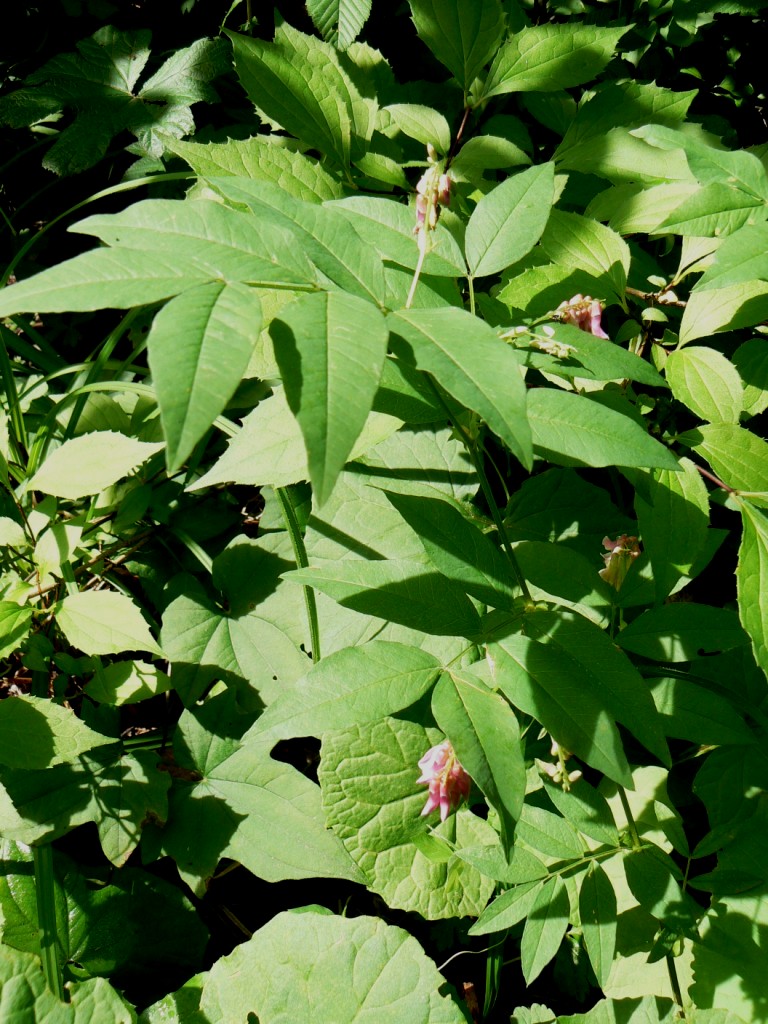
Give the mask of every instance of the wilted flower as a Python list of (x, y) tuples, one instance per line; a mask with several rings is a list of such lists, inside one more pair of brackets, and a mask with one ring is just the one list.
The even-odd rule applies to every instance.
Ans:
[(617, 590), (620, 588), (628, 572), (633, 560), (639, 556), (640, 552), (638, 537), (624, 535), (619, 536), (615, 541), (610, 540), (607, 536), (603, 538), (603, 545), (609, 553), (602, 556), (606, 567), (598, 572), (602, 578)]
[(422, 774), (417, 783), (429, 785), (429, 796), (421, 816), (427, 815), (439, 807), (441, 821), (445, 821), (450, 811), (469, 795), (471, 784), (471, 779), (457, 758), (449, 740), (445, 740), (441, 744), (434, 746), (418, 761)]
[(577, 294), (569, 300), (560, 304), (556, 311), (557, 319), (563, 322), (572, 324), (582, 330), (595, 336), (608, 340), (608, 336), (601, 327), (602, 306), (599, 300)]

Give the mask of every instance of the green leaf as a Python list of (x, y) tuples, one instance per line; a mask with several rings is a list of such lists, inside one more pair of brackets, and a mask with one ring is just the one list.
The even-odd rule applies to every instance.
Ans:
[(556, 742), (620, 784), (627, 785), (631, 778), (619, 735), (611, 716), (599, 696), (579, 683), (571, 672), (570, 659), (563, 656), (558, 650), (524, 636), (514, 636), (489, 646), (489, 656), (492, 660), (494, 682), (516, 708), (538, 720)]
[(587, 482), (574, 470), (553, 468), (526, 480), (512, 497), (509, 505), (507, 524), (513, 541), (525, 540), (554, 543), (571, 548), (593, 563), (599, 562), (597, 555), (603, 550), (602, 539), (606, 534), (615, 535), (633, 532), (634, 522), (620, 513), (610, 500), (605, 490)]
[(583, 834), (601, 843), (614, 846), (619, 846), (619, 836), (611, 810), (604, 796), (583, 778), (572, 784), (567, 791), (560, 784), (553, 782), (548, 776), (541, 774), (544, 788), (550, 800), (567, 821)]
[(149, 253), (97, 249), (65, 261), (13, 286), (3, 289), (0, 295), (0, 316), (5, 317), (28, 311), (47, 312), (84, 311), (106, 308), (127, 308), (162, 301), (189, 288), (205, 284), (213, 275), (190, 259)]
[(609, 624), (615, 591), (598, 575), (595, 557), (589, 559), (577, 551), (563, 545), (536, 541), (522, 541), (514, 544), (514, 553), (521, 571), (536, 601), (548, 601), (570, 608), (606, 628)]
[(360, 238), (352, 225), (337, 207), (321, 206), (295, 198), (276, 185), (259, 180), (232, 176), (227, 178), (209, 177), (208, 184), (227, 200), (239, 206), (245, 205), (255, 216), (273, 221), (298, 238), (305, 253), (328, 278), (344, 290), (379, 304), (385, 294), (386, 284), (383, 265), (375, 250)]
[(644, 847), (626, 854), (623, 864), (628, 886), (640, 905), (673, 932), (697, 939), (696, 923), (704, 911), (676, 882), (668, 860), (658, 848), (651, 846)]
[(524, 848), (528, 847), (546, 856), (560, 860), (580, 860), (583, 856), (584, 850), (583, 843), (573, 825), (562, 817), (531, 802), (526, 802), (523, 807), (517, 830), (517, 839), (527, 844)]
[[(525, 628), (530, 636), (506, 636), (498, 645), (519, 667), (512, 672), (520, 686), (519, 668), (534, 674), (535, 666), (540, 665), (539, 685), (550, 689), (550, 699), (555, 699), (563, 709), (567, 708), (574, 688), (583, 695), (584, 705), (578, 696), (573, 702), (573, 716), (579, 708), (586, 722), (592, 715), (597, 722), (605, 719), (604, 713), (594, 711), (597, 705), (622, 724), (662, 761), (668, 761), (668, 753), (660, 723), (646, 684), (631, 663), (616, 647), (602, 630), (587, 619), (566, 611), (557, 613), (537, 608), (526, 616)], [(566, 749), (579, 754), (579, 749), (553, 733), (553, 737)], [(504, 690), (503, 679), (505, 664), (497, 665), (500, 687)], [(570, 666), (562, 670), (567, 678), (557, 678), (557, 664)], [(526, 697), (529, 702), (534, 695), (535, 689)], [(571, 728), (560, 722), (569, 732)]]
[(325, 40), (332, 43), (342, 51), (347, 49), (361, 31), (370, 13), (372, 0), (308, 0), (307, 11), (316, 27)]
[(333, 46), (298, 31), (284, 22), (276, 31), (273, 43), (227, 32), (233, 44), (236, 70), (242, 84), (254, 104), (272, 120), (311, 148), (318, 150), (339, 166), (346, 168), (363, 148), (373, 131), (373, 107), (361, 96), (341, 64)]
[(494, 274), (517, 262), (533, 248), (542, 236), (549, 218), (554, 194), (554, 163), (545, 163), (528, 169), (513, 176), (494, 188), (480, 200), (472, 214), (466, 228), (466, 258), (471, 277), (482, 277)]
[(581, 884), (579, 900), (579, 908), (584, 944), (597, 980), (601, 987), (606, 984), (613, 962), (616, 945), (617, 917), (617, 902), (613, 887), (607, 875), (599, 863), (593, 861)]
[(503, 38), (505, 19), (501, 3), (497, 0), (479, 0), (470, 4), (457, 0), (409, 0), (413, 18), (418, 34), (429, 49), (453, 74), (466, 95), (481, 70), (491, 60)]
[(749, 635), (757, 663), (768, 673), (768, 616), (765, 605), (768, 588), (768, 519), (764, 513), (747, 502), (741, 502), (743, 531), (736, 574), (739, 614), (742, 624)]
[(476, 637), (480, 631), (480, 619), (473, 605), (460, 587), (438, 572), (430, 571), (423, 564), (400, 559), (368, 562), (346, 559), (320, 567), (311, 567), (284, 574), (291, 582), (315, 587), (342, 605), (360, 613), (399, 623), (432, 635)]
[(518, 592), (513, 580), (510, 563), (493, 542), (466, 518), (456, 506), (447, 501), (421, 496), (400, 494), (386, 491), (387, 498), (417, 534), (429, 559), (436, 569), (460, 585), (475, 598), (493, 607), (512, 608)]
[(506, 701), (470, 676), (451, 671), (443, 673), (432, 695), (432, 711), (439, 726), (448, 736), (461, 763), (499, 815), (503, 843), (506, 849), (511, 849), (515, 826), (521, 814), (526, 788), (526, 775), (517, 720)]
[(528, 416), (533, 436), (534, 449), (539, 456), (561, 464), (588, 466), (622, 466), (655, 467), (671, 470), (677, 469), (677, 461), (670, 451), (653, 438), (634, 420), (611, 408), (600, 404), (584, 396), (549, 388), (535, 388), (528, 392)]
[(662, 150), (683, 148), (693, 175), (703, 184), (720, 182), (763, 201), (768, 200), (768, 175), (760, 160), (755, 154), (742, 150), (728, 150), (709, 143), (704, 136), (660, 125), (647, 125), (637, 130), (636, 134)]
[(697, 283), (697, 289), (719, 288), (745, 281), (768, 280), (768, 224), (759, 223), (745, 226), (724, 239), (714, 255), (713, 261)]
[(558, 876), (542, 886), (527, 917), (521, 941), (521, 965), (526, 984), (530, 985), (555, 955), (565, 934), (569, 922), (570, 904), (567, 889), (562, 879)]
[(602, 82), (591, 96), (587, 95), (580, 103), (575, 117), (571, 120), (562, 142), (556, 152), (556, 158), (565, 168), (573, 166), (571, 159), (591, 158), (599, 161), (602, 145), (609, 131), (615, 127), (630, 129), (652, 123), (676, 125), (684, 120), (688, 109), (696, 94), (695, 90), (681, 92), (663, 88), (652, 83), (626, 82)]
[[(230, 1024), (246, 1020), (249, 1013), (258, 1015), (259, 1024), (277, 1024), (282, 1019), (353, 1024), (375, 1016), (381, 1021), (407, 1020), (411, 1024), (464, 1024), (465, 1018), (459, 1006), (449, 997), (440, 994), (445, 980), (411, 934), (373, 917), (346, 918), (308, 911), (302, 913), (284, 912), (275, 917), (249, 940), (214, 965), (205, 982), (200, 1009), (205, 1019)], [(340, 978), (354, 978), (354, 984), (339, 985)]]
[(365, 424), (377, 390), (387, 350), (388, 331), (382, 314), (367, 301), (345, 293), (331, 292), (304, 296), (285, 309), (270, 328), (275, 344), (275, 353), (282, 372), (288, 403), (301, 428), (306, 444), (309, 473), (316, 502), (320, 506), (326, 501)]
[(543, 25), (524, 28), (503, 45), (493, 62), (482, 95), (484, 100), (496, 95), (524, 91), (551, 91), (569, 88), (594, 78), (610, 60), (618, 41), (628, 30), (628, 26), (616, 28), (604, 28), (564, 24), (560, 25)]
[(418, 760), (441, 738), (438, 732), (410, 721), (388, 718), (378, 722), (326, 734), (323, 738), (319, 774), (328, 826), (341, 838), (352, 857), (364, 873), (368, 887), (382, 897), (390, 907), (417, 912), (429, 920), (478, 915), (492, 892), (493, 882), (457, 855), (462, 848), (498, 844), (498, 834), (485, 822), (462, 808), (442, 822), (436, 814), (428, 819), (421, 814), (428, 796), (425, 786), (417, 782), (419, 774)]
[(733, 354), (732, 359), (744, 384), (744, 412), (749, 417), (757, 415), (768, 408), (768, 348), (759, 336), (748, 340), (737, 348)]
[(451, 132), (449, 124), (443, 115), (433, 108), (418, 104), (392, 104), (382, 109), (382, 113), (387, 113), (399, 131), (411, 138), (425, 145), (432, 144), (439, 153), (447, 154), (451, 143)]
[(702, 346), (690, 346), (670, 353), (665, 365), (666, 376), (675, 398), (684, 403), (695, 415), (710, 422), (723, 421), (737, 424), (744, 404), (744, 389), (738, 372), (731, 361), (716, 350)]
[(724, 184), (714, 182), (700, 187), (676, 206), (653, 230), (659, 233), (674, 233), (690, 237), (718, 237), (738, 232), (746, 224), (752, 222), (764, 205), (761, 200)]
[(694, 288), (688, 300), (680, 326), (680, 345), (685, 345), (694, 340), (714, 334), (759, 324), (768, 317), (768, 283), (757, 281), (745, 281), (718, 288), (706, 289)]
[(384, 641), (372, 641), (362, 646), (346, 648), (325, 657), (289, 690), (280, 695), (266, 710), (254, 727), (253, 736), (265, 735), (270, 741), (296, 736), (320, 735), (331, 729), (340, 729), (377, 720), (401, 710), (416, 702), (434, 685), (442, 669), (438, 660), (420, 649)]
[(651, 234), (655, 233), (671, 212), (680, 207), (683, 201), (701, 192), (699, 186), (690, 182), (671, 182), (667, 184), (645, 186), (638, 184), (625, 184), (612, 187), (598, 194), (587, 206), (586, 215), (600, 221), (606, 221), (612, 229), (622, 235), (632, 234), (641, 232)]
[[(268, 703), (279, 693), (305, 674), (308, 660), (287, 632), (283, 621), (262, 611), (257, 599), (242, 599), (248, 593), (244, 580), (230, 570), (231, 587), (225, 581), (224, 592), (231, 612), (227, 615), (195, 585), (184, 586), (164, 610), (161, 635), (164, 649), (172, 666), (173, 684), (185, 704), (190, 706), (199, 699), (214, 679), (224, 679), (234, 686), (246, 688), (248, 704)], [(252, 551), (235, 548), (235, 555), (240, 564), (249, 566), (273, 587), (277, 585), (279, 573), (292, 562), (266, 557), (261, 563)], [(214, 572), (218, 575), (220, 564), (226, 564), (226, 550), (214, 563)]]
[(4, 97), (0, 105), (0, 121), (19, 127), (33, 123), (63, 109), (75, 110), (75, 121), (63, 129), (44, 158), (43, 166), (57, 174), (75, 174), (92, 166), (104, 156), (112, 139), (127, 129), (136, 136), (143, 151), (156, 157), (162, 155), (164, 138), (169, 135), (179, 137), (195, 130), (189, 105), (199, 101), (213, 102), (218, 98), (209, 81), (228, 70), (226, 47), (220, 39), (200, 39), (187, 48), (176, 51), (138, 92), (135, 87), (149, 57), (150, 31), (125, 32), (108, 25), (77, 44), (78, 53), (59, 54), (27, 78), (25, 87)]
[(101, 703), (116, 705), (132, 704), (149, 699), (169, 690), (172, 684), (170, 678), (154, 665), (141, 661), (117, 661), (105, 666), (97, 663), (93, 678), (87, 685), (86, 692), (90, 698)]
[(13, 601), (0, 601), (0, 658), (5, 658), (17, 651), (30, 630), (33, 615), (32, 608), (28, 606), (21, 606)]
[(707, 541), (709, 518), (709, 501), (706, 487), (695, 465), (688, 458), (680, 458), (678, 472), (662, 470), (645, 476), (643, 493), (635, 491), (635, 506), (644, 550), (650, 559), (657, 603), (665, 599), (682, 576), (689, 576)]
[(303, 284), (314, 283), (316, 274), (305, 254), (297, 246), (293, 232), (269, 219), (234, 210), (210, 199), (188, 200), (155, 200), (140, 201), (118, 214), (95, 215), (77, 223), (70, 230), (78, 233), (94, 235), (115, 248), (139, 251), (190, 262), (201, 269), (209, 280), (250, 283)]
[[(409, 270), (416, 270), (420, 255), (414, 232), (416, 221), (415, 210), (393, 200), (370, 196), (356, 196), (332, 202), (329, 208), (342, 211), (348, 218), (359, 236), (383, 258)], [(423, 273), (429, 275), (455, 277), (462, 276), (467, 273), (460, 247), (452, 235), (440, 222), (435, 230), (430, 234), (431, 248), (423, 263)]]
[(40, 957), (27, 952), (21, 952), (4, 945), (0, 951), (0, 1004), (8, 1018), (38, 1024), (126, 1024), (132, 1024), (136, 1019), (133, 1009), (104, 978), (94, 978), (82, 983), (72, 985), (70, 989), (71, 999), (70, 1003), (61, 1002), (47, 986), (41, 967)]
[(56, 622), (72, 645), (87, 655), (119, 654), (126, 651), (141, 650), (163, 656), (163, 652), (154, 639), (139, 609), (130, 598), (122, 594), (104, 590), (96, 591), (86, 591), (66, 596), (56, 605), (55, 614)]
[(681, 436), (681, 440), (705, 457), (713, 470), (724, 483), (737, 490), (752, 493), (768, 493), (768, 443), (750, 431), (735, 424), (719, 423), (699, 427)]
[(627, 244), (616, 232), (592, 219), (578, 214), (555, 210), (551, 214), (541, 239), (542, 248), (549, 258), (556, 264), (586, 271), (595, 276), (609, 281), (619, 302), (624, 305), (624, 295), (630, 263), (630, 253)]
[[(653, 986), (652, 977), (637, 978), (638, 968), (642, 966), (646, 953), (642, 952), (628, 957), (622, 957), (617, 960), (613, 975), (617, 982), (608, 987), (610, 991), (620, 992), (622, 997), (599, 1000), (589, 1012), (557, 1017), (559, 1024), (674, 1024), (677, 1016), (672, 996), (648, 995), (623, 998), (627, 986), (622, 986), (623, 978), (630, 975), (636, 979), (634, 987)], [(698, 1024), (700, 1011), (694, 1008), (686, 1012), (691, 1024)], [(716, 1018), (711, 1024), (739, 1024), (737, 1020), (721, 1021)], [(717, 1014), (721, 1011), (703, 1011), (705, 1015), (711, 1013)], [(700, 1024), (705, 1024), (706, 1015)]]
[(74, 499), (96, 494), (120, 480), (164, 446), (160, 443), (143, 442), (113, 431), (98, 431), (68, 440), (47, 457), (30, 482), (30, 488), (61, 497)]
[[(665, 387), (665, 381), (652, 366), (631, 352), (566, 323), (552, 323), (546, 325), (546, 334), (541, 327), (531, 332), (541, 339), (568, 345), (571, 350), (566, 358), (555, 358), (532, 349), (526, 350), (526, 363), (567, 379), (579, 378), (603, 381), (629, 379), (657, 387)], [(547, 312), (552, 310), (553, 303), (563, 295), (573, 294), (570, 279), (565, 290), (558, 288), (546, 305)], [(522, 278), (539, 270), (554, 269), (546, 267), (523, 273)], [(518, 344), (526, 340), (526, 335), (514, 340)], [(515, 279), (506, 287), (505, 292), (519, 279)]]
[(755, 737), (742, 718), (728, 701), (691, 680), (676, 678), (650, 679), (654, 701), (659, 712), (662, 716), (666, 736), (682, 739), (701, 745), (734, 745), (755, 743)]
[(230, 139), (223, 143), (206, 144), (184, 141), (170, 141), (167, 148), (183, 159), (200, 178), (220, 177), (225, 175), (242, 176), (249, 180), (273, 183), (287, 194), (311, 203), (340, 198), (344, 193), (344, 188), (319, 162), (297, 151), (288, 149), (278, 144), (268, 136), (253, 136), (247, 139)]
[(290, 765), (269, 758), (269, 744), (246, 733), (240, 740), (242, 713), (233, 721), (231, 696), (225, 693), (183, 713), (173, 746), (178, 764), (191, 770), (194, 783), (176, 789), (169, 820), (163, 831), (163, 849), (175, 859), (184, 876), (199, 883), (201, 894), (222, 856), (241, 862), (250, 872), (268, 881), (321, 877), (363, 881), (363, 877), (339, 841), (325, 826), (319, 787)]
[(492, 901), (469, 930), (470, 935), (484, 935), (506, 930), (517, 924), (529, 915), (544, 884), (540, 881), (531, 881), (513, 887)]
[(748, 639), (739, 624), (736, 614), (728, 610), (687, 602), (667, 604), (644, 612), (617, 635), (614, 641), (622, 648), (640, 656), (661, 661), (678, 662), (691, 661), (701, 656), (731, 649), (747, 643)]
[[(55, 851), (53, 861), (57, 952), (63, 962), (75, 963), (84, 974), (108, 973), (123, 985), (133, 986), (155, 966), (163, 974), (198, 967), (208, 934), (194, 909), (178, 887), (138, 869), (111, 870), (106, 879), (100, 867), (91, 867), (87, 879), (73, 860)], [(11, 916), (4, 938), (17, 948), (39, 954), (40, 933), (38, 929), (35, 884), (30, 852), (4, 844), (3, 862), (17, 871), (0, 882), (5, 891), (1, 897)], [(83, 1017), (74, 1018), (95, 1024), (106, 1024), (111, 1018), (88, 1016), (87, 988), (80, 1001)], [(124, 1017), (118, 1020), (135, 1021), (135, 1016)]]
[(40, 770), (4, 771), (5, 802), (12, 802), (13, 816), (4, 805), (1, 820), (4, 835), (28, 843), (43, 839), (50, 841), (87, 822), (95, 823), (105, 855), (117, 866), (125, 863), (140, 842), (143, 826), (150, 820), (165, 822), (168, 816), (167, 790), (170, 784), (170, 777), (157, 769), (157, 755), (152, 751), (123, 752), (116, 743), (109, 747), (102, 747), (83, 753), (71, 764), (60, 764)]
[(105, 744), (113, 743), (114, 739), (93, 731), (69, 709), (57, 705), (46, 699), (29, 696), (20, 696), (0, 702), (0, 762), (11, 768), (35, 770), (47, 768), (57, 764), (75, 762), (83, 752)]
[[(531, 468), (530, 434), (526, 416), (526, 393), (516, 354), (484, 322), (462, 310), (454, 309), (410, 310), (391, 314), (387, 321), (394, 336), (391, 347), (400, 358), (431, 374), (451, 396), (480, 415), (488, 425), (507, 445), (525, 467)], [(405, 345), (396, 338), (404, 339)]]
[(168, 472), (177, 471), (233, 395), (248, 365), (253, 346), (253, 339), (260, 330), (261, 306), (257, 292), (241, 284), (212, 283), (201, 288), (191, 289), (171, 300), (156, 316), (147, 341), (149, 363), (156, 392), (166, 441)]

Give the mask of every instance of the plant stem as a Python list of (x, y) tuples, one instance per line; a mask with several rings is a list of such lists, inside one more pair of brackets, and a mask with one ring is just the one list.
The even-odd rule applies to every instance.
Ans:
[(43, 971), (48, 987), (62, 1002), (66, 999), (57, 948), (57, 929), (55, 896), (56, 886), (53, 869), (52, 846), (48, 843), (33, 847), (35, 882), (40, 947)]
[(627, 821), (628, 828), (632, 843), (633, 850), (636, 851), (640, 850), (642, 846), (640, 839), (638, 830), (628, 801), (624, 787), (618, 785), (618, 792)]
[[(297, 566), (302, 569), (308, 567), (308, 559), (301, 531), (291, 497), (287, 488), (274, 487), (274, 490), (280, 504), (282, 514), (292, 545)], [(321, 657), (319, 624), (314, 589), (310, 586), (303, 586), (310, 635), (312, 662), (318, 662)]]
[[(415, 291), (421, 274), (426, 254), (426, 245), (421, 243), (420, 238), (419, 252), (419, 256), (405, 305), (405, 309), (410, 309), (415, 295)], [(427, 230), (426, 226), (423, 226), (423, 231)]]
[(678, 979), (674, 958), (671, 953), (667, 953), (665, 958), (674, 999), (679, 1009), (679, 1016), (684, 1019), (685, 1018), (683, 998)]

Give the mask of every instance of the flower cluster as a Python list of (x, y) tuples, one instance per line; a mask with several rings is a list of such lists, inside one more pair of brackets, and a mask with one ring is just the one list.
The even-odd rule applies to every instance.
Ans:
[(422, 773), (417, 783), (429, 785), (429, 794), (427, 802), (422, 812), (423, 817), (439, 807), (441, 821), (445, 821), (451, 811), (470, 793), (471, 779), (457, 758), (449, 739), (440, 744), (433, 747), (419, 760), (418, 765)]
[(545, 773), (557, 784), (561, 785), (565, 791), (569, 791), (571, 785), (582, 777), (582, 772), (578, 770), (568, 772), (566, 765), (567, 760), (572, 756), (570, 752), (553, 740), (550, 753), (558, 759), (556, 763), (536, 761), (540, 768)]
[(417, 184), (417, 196), (416, 203), (417, 223), (415, 231), (417, 233), (426, 225), (430, 231), (435, 229), (441, 206), (446, 206), (450, 204), (451, 180), (448, 175), (438, 173), (436, 167), (430, 167), (421, 178)]
[(567, 301), (562, 302), (558, 307), (555, 314), (559, 321), (569, 323), (594, 336), (608, 340), (608, 336), (601, 327), (602, 306), (600, 300), (578, 294)]
[(628, 572), (633, 560), (639, 556), (640, 552), (638, 537), (626, 535), (619, 536), (615, 541), (605, 536), (602, 544), (609, 553), (602, 556), (606, 565), (598, 574), (618, 591)]

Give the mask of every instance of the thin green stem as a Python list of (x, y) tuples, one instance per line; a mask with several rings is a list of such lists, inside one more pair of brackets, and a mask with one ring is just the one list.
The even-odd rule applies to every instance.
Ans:
[(66, 999), (58, 950), (56, 912), (56, 885), (53, 867), (53, 853), (51, 844), (47, 843), (33, 848), (35, 883), (40, 947), (43, 971), (48, 987), (62, 1002)]
[[(274, 490), (280, 505), (283, 517), (292, 545), (296, 563), (299, 568), (308, 568), (308, 558), (302, 533), (291, 497), (287, 488), (274, 487)], [(312, 659), (314, 663), (319, 661), (321, 657), (319, 624), (314, 589), (310, 586), (304, 586), (303, 589), (309, 627)]]
[(2, 377), (14, 440), (21, 451), (27, 448), (27, 438), (25, 425), (12, 368), (5, 343), (5, 327), (0, 332), (0, 372)]
[(469, 276), (467, 279), (468, 283), (468, 290), (470, 306), (470, 313), (474, 316), (476, 310), (475, 297), (473, 277)]
[(628, 828), (634, 851), (640, 850), (642, 845), (636, 823), (633, 816), (624, 788), (618, 785), (618, 792), (620, 799), (627, 821)]
[(671, 953), (667, 953), (665, 958), (674, 1000), (678, 1008), (680, 1018), (685, 1018), (683, 997), (680, 986), (673, 955)]

